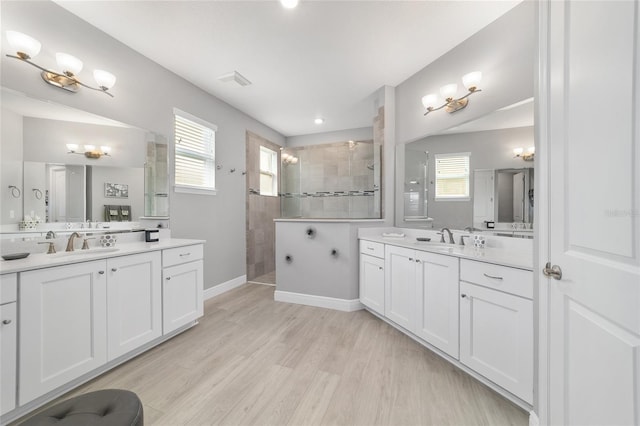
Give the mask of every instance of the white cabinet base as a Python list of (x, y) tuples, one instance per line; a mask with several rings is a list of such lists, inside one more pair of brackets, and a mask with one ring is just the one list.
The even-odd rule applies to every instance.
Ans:
[(194, 261), (166, 268), (164, 268), (162, 284), (163, 290), (163, 333), (166, 334), (186, 324), (199, 318), (203, 315), (203, 260)]

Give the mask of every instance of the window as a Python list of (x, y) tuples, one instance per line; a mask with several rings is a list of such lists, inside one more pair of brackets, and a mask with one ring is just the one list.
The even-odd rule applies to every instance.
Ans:
[(263, 146), (260, 146), (260, 195), (276, 196), (278, 195), (277, 174), (278, 167), (277, 166), (277, 159), (278, 157), (276, 152)]
[(469, 153), (456, 153), (454, 154), (445, 154), (435, 155), (435, 200), (469, 200)]
[(175, 121), (175, 192), (207, 193), (215, 194), (215, 138), (216, 126), (182, 111), (174, 109)]

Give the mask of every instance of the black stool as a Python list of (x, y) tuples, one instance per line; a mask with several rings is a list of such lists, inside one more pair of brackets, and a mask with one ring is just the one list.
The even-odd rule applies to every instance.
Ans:
[(62, 402), (41, 412), (20, 424), (24, 426), (43, 426), (47, 425), (76, 426), (143, 426), (143, 407), (141, 401), (135, 393), (126, 390), (108, 389), (87, 393)]

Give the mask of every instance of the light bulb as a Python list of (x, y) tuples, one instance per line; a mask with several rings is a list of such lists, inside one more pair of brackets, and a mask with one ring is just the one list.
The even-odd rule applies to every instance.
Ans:
[(297, 157), (293, 157), (291, 161), (292, 164), (296, 164), (298, 163), (298, 159)]
[(102, 70), (94, 70), (93, 74), (95, 80), (100, 88), (104, 90), (108, 90), (114, 86), (116, 81), (116, 77), (112, 74), (106, 71)]
[(451, 99), (455, 97), (458, 89), (456, 83), (452, 83), (444, 86), (440, 89), (441, 96), (445, 99)]
[(315, 118), (314, 123), (318, 125), (324, 123), (324, 119), (319, 117), (317, 118)]
[(427, 109), (429, 109), (429, 107), (435, 107), (438, 101), (437, 95), (435, 94), (427, 94), (429, 95), (425, 95), (422, 99), (422, 102), (423, 106)]
[(534, 154), (535, 152), (535, 146), (532, 146), (528, 148), (527, 151), (530, 154)]
[(464, 85), (467, 90), (472, 91), (477, 90), (479, 84), (482, 78), (482, 73), (479, 71), (474, 71), (463, 76), (462, 79)]
[(83, 64), (79, 59), (71, 55), (64, 53), (56, 53), (56, 61), (58, 65), (59, 69), (66, 73), (71, 73), (72, 75), (76, 75), (82, 70)]
[(300, 0), (280, 0), (281, 5), (285, 8), (289, 9), (293, 9), (294, 8), (298, 5), (299, 1)]
[(17, 54), (21, 57), (20, 53), (27, 56), (22, 59), (29, 59), (37, 56), (41, 49), (41, 43), (37, 40), (23, 33), (15, 31), (6, 31), (6, 35), (8, 43)]
[(521, 148), (515, 148), (514, 147), (513, 152), (515, 156), (520, 156), (524, 152), (523, 148), (519, 147)]
[(78, 144), (68, 143), (66, 146), (69, 152), (76, 152), (78, 149)]

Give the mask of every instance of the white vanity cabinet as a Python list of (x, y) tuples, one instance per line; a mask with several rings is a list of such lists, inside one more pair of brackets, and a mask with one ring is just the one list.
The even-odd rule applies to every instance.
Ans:
[(162, 282), (163, 300), (163, 333), (167, 334), (201, 317), (203, 313), (203, 245), (198, 244), (163, 251), (163, 278)]
[(69, 265), (21, 272), (19, 295), (20, 311), (19, 315), (20, 327), (19, 404), (24, 404), (106, 363), (107, 357), (107, 323), (106, 302), (107, 276), (106, 272), (107, 262), (103, 260), (98, 260)]
[(17, 293), (17, 274), (11, 274), (0, 275), (0, 374), (2, 378), (0, 381), (0, 415), (10, 411), (15, 408), (16, 404), (17, 354), (17, 311), (16, 307)]
[(460, 265), (460, 361), (529, 404), (533, 402), (533, 303), (531, 299), (533, 292), (533, 277), (530, 271), (462, 259)]
[(385, 291), (384, 253), (384, 244), (364, 240), (360, 240), (359, 290), (359, 297), (361, 303), (373, 311), (384, 316)]
[(386, 245), (385, 250), (386, 271), (385, 282), (385, 316), (391, 320), (454, 358), (458, 359), (458, 287), (459, 271), (457, 258), (433, 253)]
[(131, 351), (149, 342), (162, 335), (162, 296), (161, 273), (161, 254), (158, 250), (151, 252), (107, 259), (107, 300), (108, 344), (108, 360), (112, 360)]

